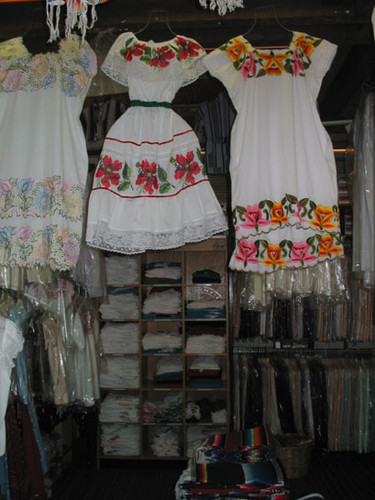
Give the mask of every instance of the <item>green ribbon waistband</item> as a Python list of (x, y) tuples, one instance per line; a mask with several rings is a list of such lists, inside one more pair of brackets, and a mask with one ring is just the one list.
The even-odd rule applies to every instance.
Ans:
[(157, 102), (159, 101), (150, 101), (134, 100), (130, 100), (130, 105), (133, 106), (153, 107), (159, 107), (172, 108), (172, 104), (171, 102), (163, 101)]

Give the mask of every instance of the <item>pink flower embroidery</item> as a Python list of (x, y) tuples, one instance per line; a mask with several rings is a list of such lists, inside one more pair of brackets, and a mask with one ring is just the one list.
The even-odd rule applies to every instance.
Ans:
[(243, 228), (254, 229), (258, 229), (259, 226), (265, 226), (270, 224), (270, 221), (262, 218), (262, 212), (259, 208), (257, 204), (246, 207), (246, 211), (244, 213), (244, 217), (246, 218), (246, 222), (242, 226)]
[(256, 254), (257, 250), (255, 245), (253, 241), (248, 241), (243, 239), (238, 243), (238, 247), (237, 252), (235, 255), (236, 260), (240, 261), (238, 262), (242, 262), (246, 265), (248, 263), (256, 263), (259, 261), (253, 256)]
[(27, 77), (26, 73), (21, 71), (15, 70), (10, 70), (5, 78), (3, 83), (4, 87), (8, 89), (9, 90), (14, 91), (18, 90), (22, 88), (27, 78)]
[(251, 77), (256, 75), (256, 69), (255, 58), (254, 54), (250, 51), (249, 56), (249, 57), (243, 65), (241, 69), (241, 72), (244, 77), (244, 78), (248, 78), (250, 73)]
[(156, 174), (157, 167), (155, 161), (150, 164), (147, 160), (143, 160), (141, 164), (139, 165), (141, 170), (136, 181), (136, 185), (143, 185), (144, 190), (151, 195), (154, 190), (158, 190), (159, 186)]
[(290, 262), (295, 263), (299, 262), (303, 265), (306, 262), (310, 262), (316, 260), (316, 256), (309, 255), (309, 245), (305, 242), (302, 242), (298, 243), (294, 243), (292, 249), (292, 256), (290, 260)]
[(11, 191), (12, 187), (12, 186), (9, 181), (0, 180), (0, 192), (4, 194), (5, 194), (10, 191)]
[(16, 233), (17, 238), (25, 242), (25, 241), (29, 240), (32, 234), (33, 230), (29, 227), (23, 227), (25, 228), (20, 228)]
[(298, 76), (298, 74), (304, 72), (304, 65), (301, 59), (300, 58), (297, 50), (295, 50), (293, 56), (295, 62), (292, 65), (293, 74), (294, 76)]
[(195, 180), (194, 175), (198, 175), (201, 171), (201, 169), (196, 161), (194, 161), (194, 155), (192, 151), (186, 153), (186, 157), (182, 155), (177, 154), (176, 157), (177, 167), (174, 175), (175, 179), (181, 179), (185, 177), (186, 182), (190, 184), (194, 184)]

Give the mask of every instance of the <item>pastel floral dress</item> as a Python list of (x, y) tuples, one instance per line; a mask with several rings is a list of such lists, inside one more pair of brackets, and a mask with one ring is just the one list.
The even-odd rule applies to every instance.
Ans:
[(95, 175), (89, 203), (86, 241), (91, 246), (126, 254), (140, 253), (148, 249), (158, 250), (178, 247), (186, 243), (204, 240), (228, 227), (221, 207), (209, 182), (202, 160), (198, 139), (189, 125), (172, 110), (172, 101), (179, 88), (194, 81), (206, 70), (202, 63), (205, 52), (197, 42), (182, 36), (177, 36), (171, 40), (159, 43), (139, 41), (133, 33), (122, 33), (111, 47), (101, 68), (109, 77), (128, 87), (131, 105), (110, 129), (105, 140)]
[(73, 268), (77, 261), (81, 243), (83, 211), (83, 199), (88, 167), (88, 160), (85, 139), (79, 118), (83, 103), (92, 78), (96, 72), (96, 57), (89, 45), (76, 35), (71, 35), (60, 42), (58, 51), (33, 55), (28, 50), (20, 37), (0, 43), (0, 249), (0, 265), (7, 266), (29, 268), (36, 266), (46, 266), (55, 270), (68, 270)]
[(340, 230), (336, 170), (332, 144), (318, 114), (316, 103), (322, 80), (329, 68), (337, 47), (330, 42), (294, 31), (289, 45), (286, 49), (264, 50), (254, 48), (242, 35), (232, 39), (205, 57), (204, 61), (210, 73), (223, 82), (237, 111), (237, 116), (232, 129), (230, 170), (232, 185), (232, 210), (235, 233), (235, 247), (230, 262), (231, 269), (261, 273), (269, 273), (283, 269), (308, 269), (322, 262), (333, 261), (344, 253)]

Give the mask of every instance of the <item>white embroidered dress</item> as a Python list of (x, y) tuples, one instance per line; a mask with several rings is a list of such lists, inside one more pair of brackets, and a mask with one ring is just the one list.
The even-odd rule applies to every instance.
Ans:
[(88, 160), (85, 139), (79, 117), (92, 76), (96, 73), (96, 55), (85, 41), (82, 45), (81, 38), (71, 34), (67, 39), (61, 40), (58, 51), (34, 55), (29, 52), (20, 37), (0, 43), (0, 261), (0, 265), (28, 267), (48, 265), (53, 269), (66, 270), (73, 268), (77, 261), (80, 247), (82, 230), (83, 198), (88, 166)]
[(212, 75), (221, 80), (227, 89), (237, 112), (231, 135), (231, 154), (230, 169), (232, 185), (232, 208), (236, 239), (236, 245), (229, 264), (232, 269), (260, 273), (268, 273), (282, 269), (307, 269), (325, 261), (332, 261), (343, 253), (340, 230), (335, 160), (330, 138), (322, 124), (317, 109), (316, 103), (322, 80), (329, 68), (336, 51), (336, 46), (327, 41), (315, 38), (303, 33), (293, 32), (289, 46), (285, 49), (256, 49), (242, 36), (235, 37), (205, 57), (205, 63)]
[(109, 130), (96, 171), (88, 208), (87, 243), (91, 246), (127, 254), (140, 253), (148, 249), (161, 249), (174, 248), (189, 242), (203, 240), (226, 229), (227, 225), (223, 212), (210, 184), (200, 157), (201, 153), (198, 139), (189, 125), (171, 109), (171, 103), (178, 89), (194, 81), (206, 70), (201, 61), (206, 52), (196, 41), (178, 35), (173, 40), (157, 43), (139, 41), (133, 33), (123, 33), (117, 39), (107, 55), (102, 67), (103, 71), (114, 80), (129, 87), (130, 107)]

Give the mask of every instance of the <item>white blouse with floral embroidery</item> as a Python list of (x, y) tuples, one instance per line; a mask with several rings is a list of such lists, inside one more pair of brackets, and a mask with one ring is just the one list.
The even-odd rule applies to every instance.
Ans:
[(344, 253), (340, 230), (336, 168), (331, 140), (320, 119), (316, 103), (322, 80), (329, 68), (337, 48), (333, 43), (294, 31), (287, 49), (256, 49), (242, 35), (232, 39), (205, 57), (204, 61), (210, 73), (223, 82), (237, 111), (237, 116), (232, 129), (230, 170), (232, 185), (232, 210), (236, 243), (230, 262), (230, 267), (237, 270), (267, 273), (281, 269), (295, 269), (308, 268), (326, 260), (333, 260)]
[(92, 78), (96, 72), (96, 57), (90, 46), (75, 34), (60, 41), (59, 51), (33, 55), (28, 51), (21, 37), (16, 38), (0, 43), (0, 238), (0, 265), (28, 267), (48, 265), (55, 270), (67, 270), (73, 268), (77, 262), (82, 234), (83, 198), (88, 166), (87, 150), (81, 124), (79, 119), (82, 106)]

